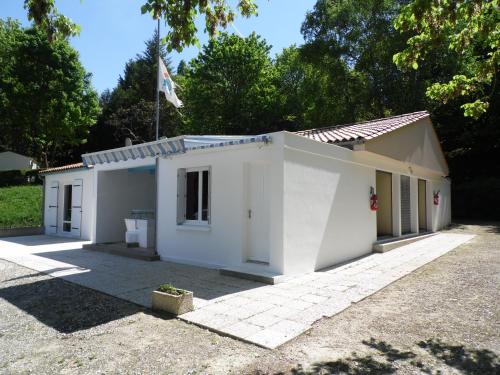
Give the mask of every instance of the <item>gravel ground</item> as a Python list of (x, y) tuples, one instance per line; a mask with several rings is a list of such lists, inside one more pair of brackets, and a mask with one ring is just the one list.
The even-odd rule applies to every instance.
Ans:
[(274, 351), (266, 350), (228, 338), (165, 316), (159, 316), (133, 304), (0, 260), (0, 373), (73, 374), (85, 373), (164, 374), (272, 374), (281, 373), (304, 374), (355, 374), (428, 373), (500, 374), (500, 225), (462, 225), (454, 227), (452, 231), (479, 234), (476, 238), (332, 318), (321, 320), (308, 332)]
[(393, 373), (410, 374), (430, 373), (435, 374), (500, 374), (500, 223), (495, 225), (456, 225), (449, 231), (478, 234), (475, 238), (332, 318), (321, 320), (308, 332), (273, 352), (269, 352), (257, 362), (247, 366), (243, 372), (265, 374), (277, 372), (299, 374), (389, 374)]

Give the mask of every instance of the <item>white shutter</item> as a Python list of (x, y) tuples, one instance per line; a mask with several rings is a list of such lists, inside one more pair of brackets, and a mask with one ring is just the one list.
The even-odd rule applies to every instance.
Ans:
[(82, 199), (83, 179), (77, 179), (73, 181), (72, 186), (71, 219), (71, 233), (73, 236), (80, 237), (81, 235), (81, 228), (82, 206)]
[(57, 228), (58, 206), (58, 201), (59, 181), (52, 181), (49, 187), (48, 196), (48, 217), (46, 231), (49, 234), (53, 234), (57, 233)]
[(181, 224), (185, 222), (186, 216), (186, 168), (180, 168), (177, 172), (177, 224)]

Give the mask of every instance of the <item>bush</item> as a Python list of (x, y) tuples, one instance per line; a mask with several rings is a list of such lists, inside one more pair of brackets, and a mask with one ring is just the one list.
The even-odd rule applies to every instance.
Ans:
[(42, 180), (39, 175), (39, 170), (11, 170), (7, 171), (0, 171), (0, 187), (10, 186), (29, 185), (37, 185), (42, 183)]
[(173, 285), (169, 284), (163, 284), (159, 286), (158, 291), (174, 295), (183, 295), (187, 293), (185, 290), (176, 288)]
[(479, 177), (472, 180), (458, 183), (452, 182), (452, 214), (454, 219), (494, 220), (500, 220), (500, 177)]

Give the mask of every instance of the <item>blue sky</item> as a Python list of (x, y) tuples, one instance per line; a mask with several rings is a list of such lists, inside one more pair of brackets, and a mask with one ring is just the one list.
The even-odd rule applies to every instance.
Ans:
[[(144, 50), (144, 41), (152, 36), (156, 23), (149, 15), (141, 15), (140, 8), (145, 0), (56, 0), (56, 5), (59, 11), (69, 17), (82, 28), (80, 37), (72, 38), (71, 43), (80, 53), (81, 60), (87, 71), (91, 72), (93, 85), (99, 92), (115, 86), (127, 60)], [(256, 0), (259, 7), (259, 16), (246, 19), (239, 17), (234, 24), (244, 37), (254, 31), (264, 37), (273, 47), (272, 56), (292, 44), (302, 44), (303, 40), (300, 29), (306, 13), (314, 7), (315, 0)], [(0, 18), (5, 19), (11, 17), (19, 20), (25, 25), (29, 25), (23, 5), (24, 0), (0, 0)], [(189, 60), (196, 56), (199, 51), (197, 47), (191, 47), (180, 53), (171, 53), (174, 68), (182, 59)], [(198, 35), (203, 45), (207, 40), (200, 22)], [(162, 25), (162, 36), (165, 36), (165, 29)]]

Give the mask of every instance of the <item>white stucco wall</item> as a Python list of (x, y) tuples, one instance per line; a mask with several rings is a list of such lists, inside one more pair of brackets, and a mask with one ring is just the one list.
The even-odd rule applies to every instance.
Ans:
[(432, 124), (429, 118), (425, 118), (414, 123), (370, 140), (366, 141), (365, 148), (368, 151), (410, 164), (416, 164), (431, 171), (435, 171), (443, 175), (448, 175), (449, 172), (447, 163), (445, 159), (438, 139)]
[(44, 217), (45, 233), (49, 232), (47, 227), (49, 210), (48, 194), (52, 181), (59, 181), (58, 205), (57, 226), (57, 233), (54, 235), (63, 236), (67, 236), (71, 237), (72, 234), (64, 233), (62, 229), (63, 208), (64, 196), (64, 185), (71, 185), (75, 179), (83, 179), (82, 202), (81, 239), (88, 240), (93, 240), (92, 231), (92, 226), (94, 215), (94, 206), (93, 202), (94, 190), (93, 179), (94, 173), (94, 169), (79, 169), (71, 171), (64, 171), (57, 173), (45, 174), (44, 211)]
[(369, 203), (370, 186), (375, 186), (375, 169), (354, 163), (352, 151), (336, 146), (324, 144), (305, 139), (288, 133), (285, 139), (284, 198), (284, 241), (285, 273), (290, 274), (316, 270), (370, 253), (372, 245), (376, 240), (376, 213), (370, 210)]
[(126, 229), (124, 219), (130, 216), (131, 209), (155, 209), (155, 175), (148, 172), (137, 173), (137, 172), (132, 173), (125, 169), (96, 171), (97, 175), (96, 204), (96, 211), (95, 242), (99, 243), (108, 242), (124, 242)]
[[(431, 219), (431, 225), (432, 231), (437, 231), (443, 229), (451, 223), (451, 183), (449, 179), (442, 178), (442, 179), (430, 181), (430, 189), (428, 193), (430, 197), (430, 203), (432, 216)], [(439, 191), (439, 204), (434, 206), (433, 202), (433, 193)]]
[[(183, 155), (160, 159), (158, 175), (158, 226), (157, 249), (162, 259), (198, 264), (217, 266), (243, 266), (247, 259), (247, 211), (245, 177), (245, 163), (260, 161), (268, 163), (269, 168), (270, 223), (268, 245), (270, 253), (269, 266), (261, 266), (271, 271), (282, 272), (283, 268), (282, 241), (282, 211), (283, 165), (282, 133), (274, 133), (272, 145), (252, 144), (208, 150), (193, 151)], [(197, 228), (184, 225), (178, 227), (176, 214), (177, 206), (177, 169), (194, 167), (211, 167), (211, 221), (209, 227)]]

